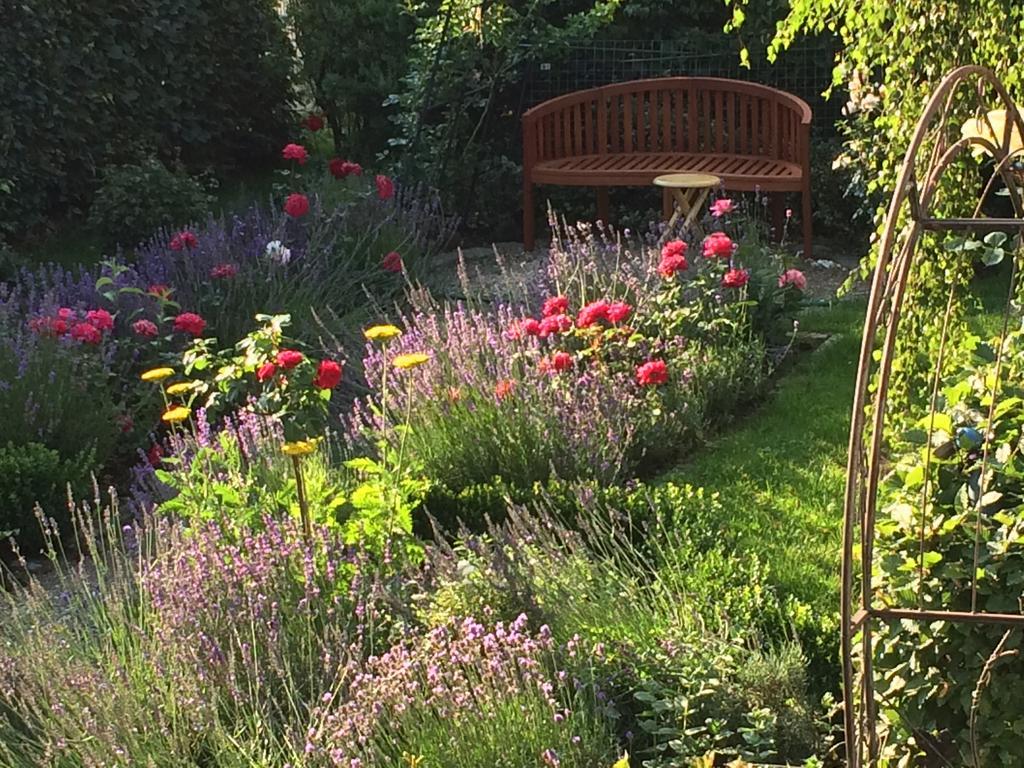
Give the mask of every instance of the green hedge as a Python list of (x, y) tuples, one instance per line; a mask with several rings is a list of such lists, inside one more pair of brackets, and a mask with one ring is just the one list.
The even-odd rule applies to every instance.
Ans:
[(0, 233), (18, 236), (52, 217), (86, 205), (103, 166), (134, 161), (152, 150), (165, 159), (181, 158), (187, 165), (229, 167), (276, 150), (288, 131), (291, 49), (274, 0), (35, 0), (6, 4), (0, 15), (0, 48), (8, 65), (0, 69)]

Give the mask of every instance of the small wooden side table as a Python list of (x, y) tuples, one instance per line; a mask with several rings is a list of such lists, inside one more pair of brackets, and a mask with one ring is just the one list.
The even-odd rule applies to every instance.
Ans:
[[(682, 217), (682, 228), (687, 231), (698, 229), (695, 225), (712, 190), (722, 184), (721, 178), (710, 174), (698, 173), (677, 173), (658, 176), (653, 181), (654, 185), (663, 188), (663, 214), (668, 220), (665, 237), (667, 237)], [(696, 232), (699, 236), (702, 232)]]

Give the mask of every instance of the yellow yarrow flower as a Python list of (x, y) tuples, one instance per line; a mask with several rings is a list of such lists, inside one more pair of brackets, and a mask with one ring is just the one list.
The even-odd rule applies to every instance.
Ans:
[(190, 417), (191, 411), (188, 407), (180, 406), (176, 406), (166, 411), (162, 416), (162, 420), (169, 423), (173, 423), (180, 422)]
[(423, 353), (409, 353), (407, 354), (399, 355), (394, 358), (393, 363), (394, 367), (401, 369), (409, 369), (424, 364), (430, 360), (430, 355)]
[(365, 338), (371, 341), (390, 339), (401, 335), (401, 330), (393, 325), (385, 324), (383, 325), (375, 325), (364, 331)]
[(141, 374), (141, 380), (147, 382), (153, 382), (160, 381), (174, 375), (174, 369), (167, 367), (161, 367), (148, 370)]
[(186, 393), (192, 390), (194, 386), (194, 382), (178, 382), (167, 387), (166, 392), (172, 396)]
[(287, 442), (282, 446), (282, 452), (288, 456), (302, 456), (310, 454), (315, 451), (320, 440), (318, 437), (312, 439)]

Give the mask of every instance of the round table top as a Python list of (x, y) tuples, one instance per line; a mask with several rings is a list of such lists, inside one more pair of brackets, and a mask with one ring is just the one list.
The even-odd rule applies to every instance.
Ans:
[(693, 189), (710, 188), (716, 187), (721, 185), (722, 181), (719, 177), (709, 174), (699, 173), (678, 173), (658, 176), (652, 182), (658, 186), (672, 188), (689, 188)]

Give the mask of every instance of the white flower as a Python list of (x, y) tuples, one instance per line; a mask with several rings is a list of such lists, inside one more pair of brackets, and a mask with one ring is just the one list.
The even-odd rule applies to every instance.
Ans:
[(283, 266), (289, 263), (291, 256), (291, 251), (283, 245), (281, 241), (274, 240), (267, 243), (266, 248), (266, 253), (267, 257), (276, 263)]

